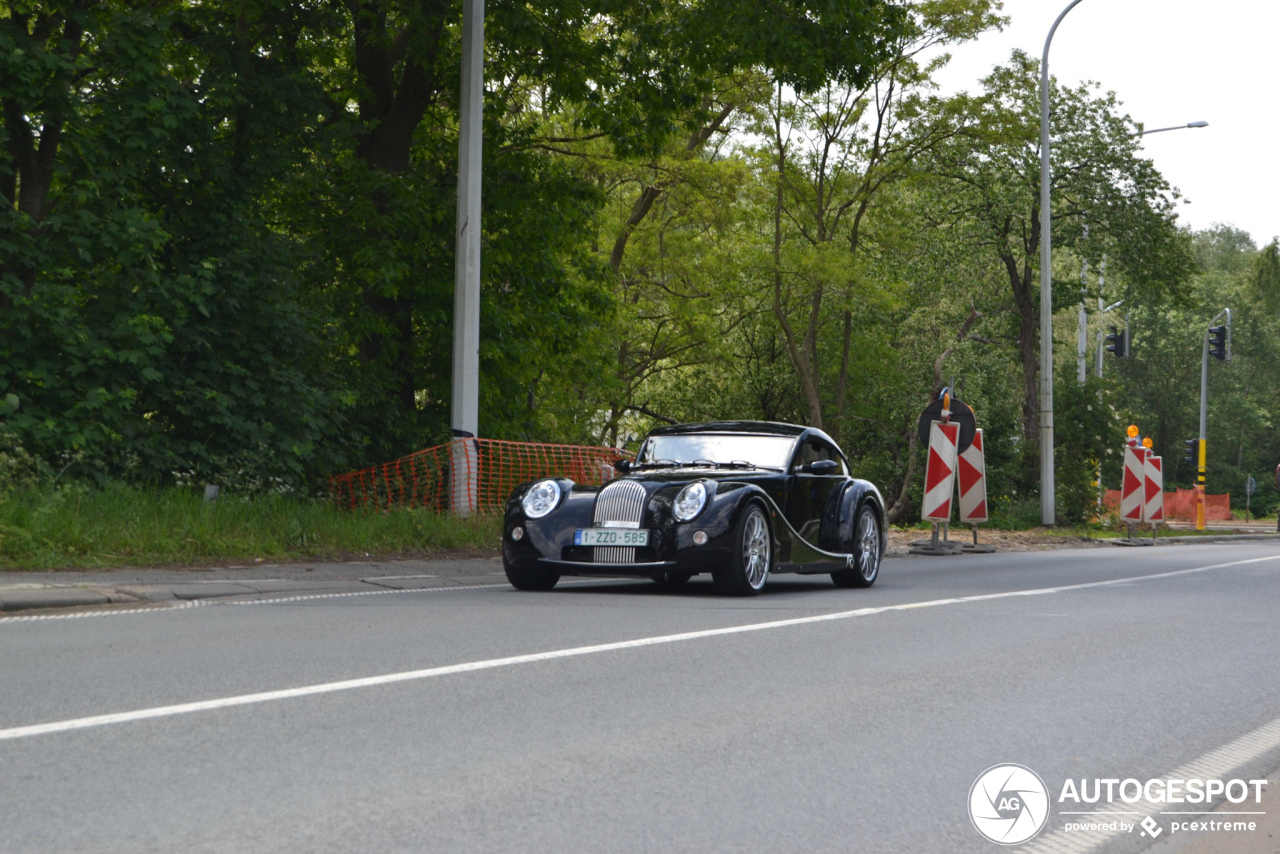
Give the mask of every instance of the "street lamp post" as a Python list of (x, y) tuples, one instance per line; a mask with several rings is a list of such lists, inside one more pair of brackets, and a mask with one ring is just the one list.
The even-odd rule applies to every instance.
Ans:
[(1062, 20), (1081, 0), (1072, 0), (1056, 19), (1047, 36), (1042, 54), (1040, 95), (1041, 143), (1040, 196), (1041, 238), (1041, 280), (1040, 309), (1041, 313), (1040, 394), (1039, 430), (1040, 435), (1041, 489), (1042, 523), (1051, 527), (1055, 522), (1054, 465), (1052, 315), (1051, 247), (1051, 218), (1050, 205), (1051, 167), (1049, 121), (1049, 51), (1053, 37)]
[[(1040, 91), (1041, 166), (1040, 173), (1041, 267), (1040, 316), (1040, 396), (1039, 421), (1042, 523), (1046, 526), (1055, 525), (1055, 505), (1053, 393), (1051, 230), (1051, 157), (1049, 123), (1050, 108), (1049, 53), (1053, 37), (1065, 16), (1083, 0), (1072, 0), (1056, 18), (1047, 35), (1042, 53)], [(1193, 122), (1181, 127), (1205, 127), (1207, 122)], [(1151, 133), (1175, 129), (1171, 128), (1152, 129)]]

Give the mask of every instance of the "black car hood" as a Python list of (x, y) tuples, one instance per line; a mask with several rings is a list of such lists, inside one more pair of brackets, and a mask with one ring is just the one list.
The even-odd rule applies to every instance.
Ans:
[(682, 467), (680, 468), (663, 468), (629, 473), (614, 479), (610, 483), (629, 480), (649, 484), (673, 484), (698, 480), (731, 481), (751, 480), (768, 477), (779, 477), (783, 475), (781, 471), (759, 468), (754, 469), (742, 468), (704, 468)]

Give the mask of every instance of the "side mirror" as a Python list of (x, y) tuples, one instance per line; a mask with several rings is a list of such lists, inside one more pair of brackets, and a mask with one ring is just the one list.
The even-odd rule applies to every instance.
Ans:
[(622, 458), (614, 462), (613, 466), (617, 472), (625, 474), (630, 471), (632, 467), (632, 462), (630, 459)]
[(825, 475), (834, 474), (839, 468), (839, 463), (834, 460), (818, 460), (804, 466), (802, 470), (817, 475)]

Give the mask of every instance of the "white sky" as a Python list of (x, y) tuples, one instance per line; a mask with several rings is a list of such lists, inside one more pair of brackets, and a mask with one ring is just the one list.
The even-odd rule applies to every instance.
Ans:
[[(1206, 120), (1210, 127), (1172, 131), (1145, 136), (1142, 147), (1165, 176), (1192, 203), (1180, 205), (1180, 218), (1195, 229), (1217, 222), (1231, 223), (1250, 233), (1260, 246), (1280, 233), (1280, 170), (1277, 166), (1277, 150), (1280, 146), (1280, 102), (1276, 97), (1280, 60), (1273, 52), (1280, 29), (1280, 1), (1269, 0), (1084, 0), (1068, 14), (1056, 32), (1050, 54), (1050, 72), (1064, 85), (1075, 85), (1088, 78), (1117, 93), (1125, 111), (1148, 129)], [(1018, 47), (1039, 59), (1050, 26), (1070, 0), (1004, 0), (1003, 14), (1011, 19), (1008, 27), (952, 49), (953, 62), (936, 77), (945, 92), (980, 89), (978, 80)]]

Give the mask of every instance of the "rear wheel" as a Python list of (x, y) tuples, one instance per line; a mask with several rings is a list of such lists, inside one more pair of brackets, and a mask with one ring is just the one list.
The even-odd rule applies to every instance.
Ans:
[(772, 537), (767, 516), (764, 510), (758, 503), (752, 502), (743, 510), (735, 530), (732, 565), (712, 574), (721, 592), (733, 595), (756, 595), (763, 589), (772, 568)]
[(872, 586), (878, 576), (881, 558), (881, 545), (880, 526), (876, 510), (871, 505), (864, 505), (859, 512), (854, 530), (853, 552), (851, 565), (847, 569), (831, 573), (832, 581), (839, 587), (855, 587), (864, 588)]
[(552, 589), (560, 579), (560, 573), (540, 568), (523, 568), (513, 565), (504, 557), (503, 562), (504, 570), (509, 581), (515, 588), (522, 590), (544, 591)]

